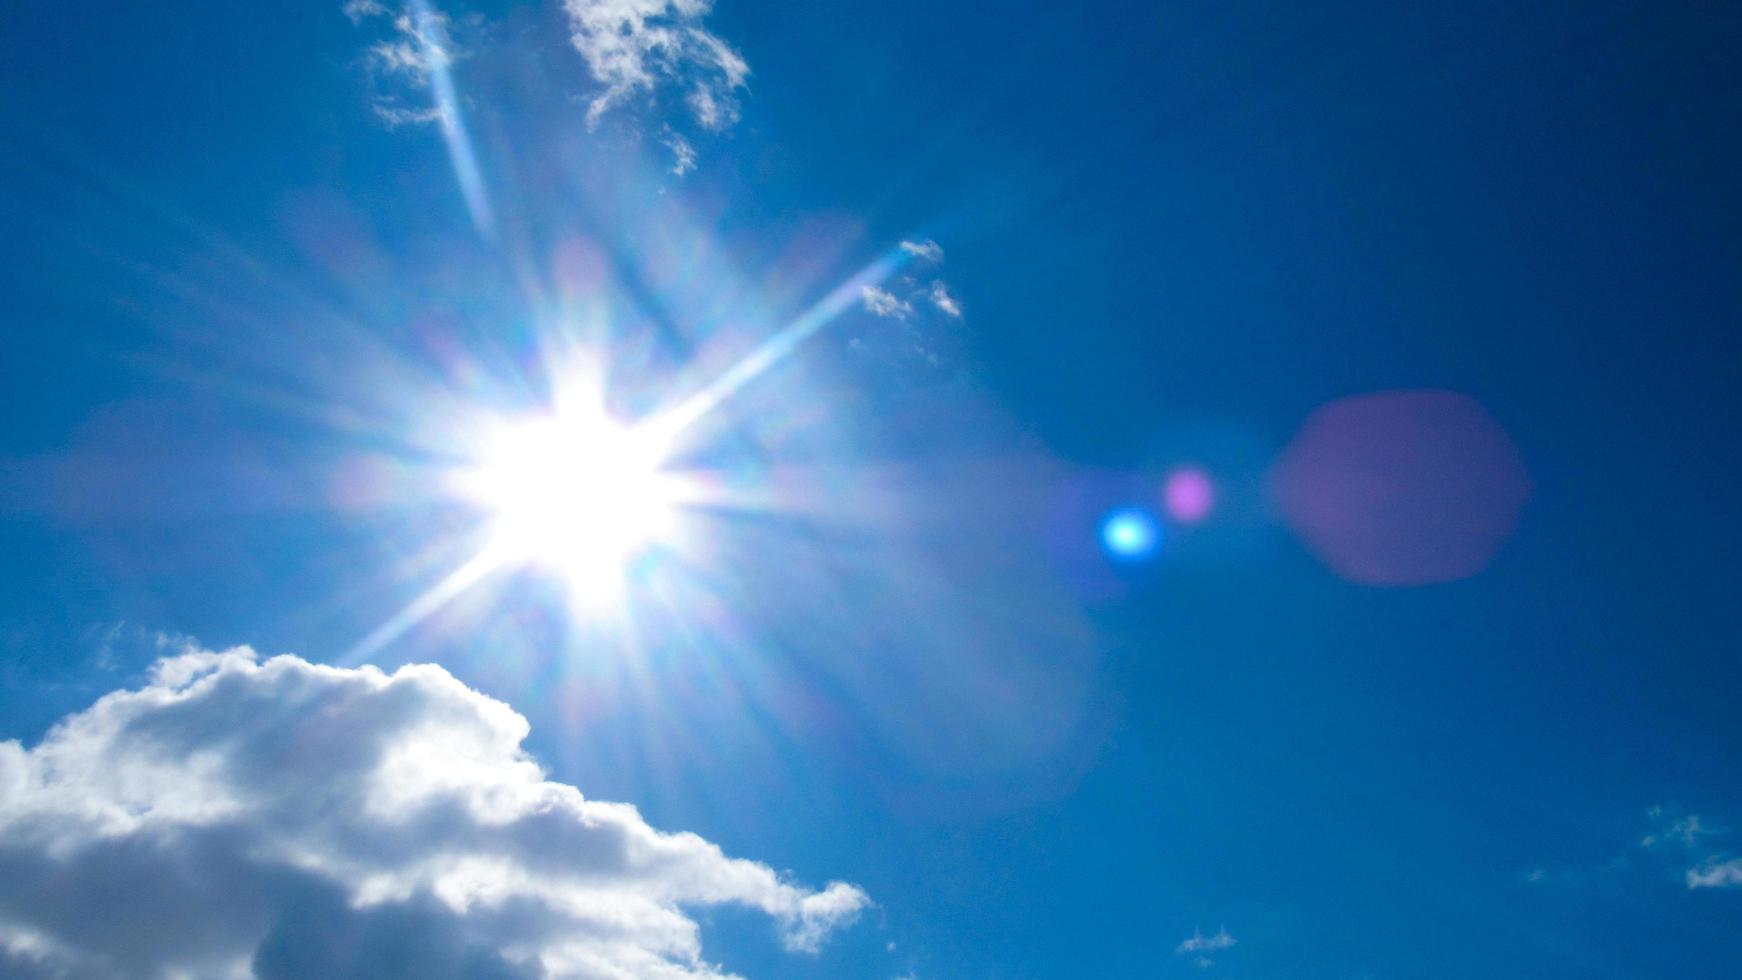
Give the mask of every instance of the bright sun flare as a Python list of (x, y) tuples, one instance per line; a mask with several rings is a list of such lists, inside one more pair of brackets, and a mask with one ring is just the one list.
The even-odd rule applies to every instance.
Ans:
[(490, 548), (505, 562), (536, 563), (563, 573), (576, 585), (606, 586), (640, 550), (670, 533), (675, 519), (676, 481), (661, 470), (663, 446), (646, 431), (622, 427), (600, 416), (582, 418), (560, 415), (519, 423), (499, 433), (469, 480), (472, 494), (492, 515)]

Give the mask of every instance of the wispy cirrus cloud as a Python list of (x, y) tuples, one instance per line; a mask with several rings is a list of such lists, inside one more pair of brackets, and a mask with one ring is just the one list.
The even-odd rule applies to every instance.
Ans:
[(668, 128), (660, 141), (671, 151), (673, 157), (672, 174), (681, 177), (694, 170), (696, 165), (697, 154), (689, 140)]
[[(453, 39), (454, 22), (444, 13), (431, 7), (428, 0), (411, 0), (395, 12), (377, 0), (349, 0), (341, 10), (355, 23), (390, 18), (393, 35), (370, 46), (363, 60), (374, 90), (370, 104), (377, 117), (391, 128), (404, 125), (439, 124), (458, 183), (475, 227), (487, 237), (493, 233), (494, 218), (480, 167), (461, 110), (461, 99), (450, 70), (463, 50)], [(463, 19), (466, 26), (475, 27), (483, 22), (475, 15)]]
[(1677, 808), (1658, 805), (1648, 809), (1647, 816), (1652, 825), (1651, 830), (1641, 838), (1640, 846), (1647, 849), (1675, 846), (1684, 849), (1691, 849), (1698, 846), (1703, 839), (1723, 833), (1712, 827), (1697, 814), (1681, 813)]
[(865, 893), (845, 882), (805, 889), (759, 863), (732, 858), (698, 835), (656, 831), (629, 805), (588, 800), (572, 786), (550, 781), (520, 747), (529, 725), (508, 706), (472, 690), (435, 665), (343, 670), (284, 655), (265, 661), (244, 649), (221, 653), (192, 651), (161, 661), (145, 687), (108, 694), (87, 710), (65, 717), (35, 747), (0, 741), (0, 973), (15, 968), (29, 975), (124, 976), (723, 977), (704, 957), (692, 908), (738, 904), (773, 918), (789, 951), (813, 952), (868, 905)]
[(349, 0), (342, 6), (342, 12), (355, 24), (359, 24), (366, 19), (377, 16), (383, 16), (389, 13), (389, 8), (378, 0)]
[[(591, 76), (600, 86), (587, 101), (586, 123), (592, 129), (610, 112), (641, 97), (660, 112), (661, 121), (650, 129), (673, 156), (672, 172), (681, 177), (697, 167), (696, 136), (727, 130), (740, 119), (740, 93), (747, 88), (750, 65), (736, 49), (705, 27), (712, 0), (564, 0), (562, 7), (569, 25), (568, 43), (583, 59)], [(382, 24), (392, 32), (366, 48), (362, 62), (371, 84), (370, 107), (390, 127), (430, 123), (454, 126), (458, 111), (454, 100), (437, 89), (452, 87), (446, 75), (471, 49), (453, 40), (457, 27), (477, 28), (482, 19), (472, 15), (457, 22), (420, 0), (391, 5), (383, 0), (348, 0), (340, 9), (355, 25)]]
[(1638, 838), (1636, 845), (1595, 866), (1554, 869), (1539, 867), (1522, 872), (1519, 879), (1525, 884), (1581, 884), (1600, 877), (1646, 871), (1655, 881), (1680, 880), (1690, 889), (1718, 889), (1742, 887), (1742, 857), (1736, 857), (1734, 849), (1721, 846), (1732, 834), (1728, 823), (1715, 821), (1698, 813), (1689, 812), (1674, 804), (1661, 804), (1646, 808), (1647, 831)]
[(378, 118), (391, 127), (442, 122), (451, 107), (444, 106), (433, 89), (437, 73), (445, 73), (466, 53), (453, 39), (454, 22), (445, 13), (420, 5), (391, 8), (378, 0), (350, 0), (341, 10), (356, 25), (379, 21), (388, 32), (366, 48), (361, 61), (371, 88), (368, 105)]
[(640, 97), (663, 116), (661, 143), (673, 154), (672, 174), (681, 177), (697, 168), (696, 136), (702, 133), (718, 133), (730, 128), (740, 117), (739, 93), (746, 88), (751, 66), (737, 50), (705, 26), (712, 0), (564, 0), (572, 47), (582, 56), (592, 77), (601, 87), (588, 102), (585, 122), (594, 129), (608, 113)]
[(739, 118), (738, 91), (744, 88), (751, 69), (740, 53), (704, 26), (712, 7), (711, 0), (563, 0), (571, 31), (570, 42), (587, 64), (591, 76), (604, 88), (588, 103), (588, 125), (596, 125), (605, 114), (639, 94), (653, 99), (663, 94), (677, 95), (699, 125), (714, 132), (730, 126)]
[(1675, 854), (1680, 861), (1694, 860), (1685, 870), (1682, 877), (1689, 889), (1721, 889), (1742, 886), (1742, 859), (1712, 847), (1712, 840), (1727, 837), (1729, 832), (1695, 813), (1687, 813), (1674, 806), (1652, 806), (1646, 813), (1653, 827), (1639, 842), (1642, 849)]

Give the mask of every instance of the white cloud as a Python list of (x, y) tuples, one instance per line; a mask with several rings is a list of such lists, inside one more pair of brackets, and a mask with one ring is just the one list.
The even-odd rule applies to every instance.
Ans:
[(406, 9), (393, 18), (394, 39), (376, 43), (368, 51), (367, 58), (373, 70), (386, 76), (402, 76), (417, 87), (427, 87), (431, 70), (451, 67), (459, 54), (451, 41), (451, 21), (443, 12), (427, 9), (416, 11)]
[(901, 241), (900, 248), (904, 251), (920, 259), (933, 263), (941, 263), (944, 256), (941, 246), (933, 240), (927, 239), (921, 242)]
[(1689, 889), (1706, 888), (1722, 888), (1742, 886), (1742, 857), (1721, 862), (1714, 859), (1700, 866), (1688, 870), (1685, 875)]
[(1646, 812), (1653, 829), (1639, 840), (1641, 849), (1669, 854), (1677, 862), (1693, 859), (1696, 863), (1685, 869), (1684, 876), (1688, 889), (1742, 887), (1742, 858), (1733, 858), (1713, 848), (1708, 839), (1729, 836), (1730, 832), (1725, 826), (1715, 826), (1697, 814), (1686, 813), (1674, 805), (1651, 806)]
[(861, 290), (864, 305), (867, 310), (877, 316), (904, 319), (912, 314), (912, 304), (885, 290), (871, 285), (864, 285)]
[(358, 23), (370, 17), (383, 16), (389, 12), (387, 7), (378, 0), (347, 0), (342, 9), (343, 13), (354, 23)]
[(662, 143), (673, 153), (673, 164), (671, 172), (680, 178), (696, 168), (696, 152), (690, 142), (681, 135), (669, 130), (662, 139)]
[(444, 114), (440, 107), (432, 106), (420, 109), (416, 109), (389, 103), (375, 102), (371, 107), (377, 117), (390, 129), (408, 125), (423, 125), (440, 121)]
[[(868, 286), (862, 290), (867, 309), (880, 316), (893, 316), (905, 319), (911, 314), (914, 303), (927, 302), (941, 312), (953, 318), (962, 318), (963, 311), (959, 301), (951, 294), (947, 283), (942, 278), (934, 278), (926, 285), (920, 285), (914, 277), (903, 276), (892, 282), (894, 290)], [(943, 264), (944, 250), (935, 240), (926, 239), (919, 242), (904, 240), (899, 243), (899, 249), (920, 262), (935, 266)]]
[[(371, 85), (370, 108), (389, 127), (438, 123), (445, 116), (431, 89), (431, 72), (448, 70), (467, 53), (451, 37), (455, 24), (445, 13), (427, 8), (401, 7), (396, 14), (378, 0), (350, 0), (341, 9), (357, 25), (369, 19), (391, 16), (392, 35), (367, 47), (361, 60)], [(465, 22), (475, 26), (475, 18)]]
[[(431, 44), (427, 53), (418, 42), (403, 37), (397, 40), (379, 42), (370, 48), (367, 56), (372, 67), (376, 71), (388, 76), (403, 76), (413, 84), (422, 87), (428, 84), (427, 77), (429, 70), (437, 65), (444, 66), (451, 64), (451, 57), (446, 49), (438, 44)], [(407, 31), (415, 38), (415, 31)]]
[(1698, 814), (1677, 815), (1672, 808), (1653, 806), (1646, 812), (1655, 827), (1641, 839), (1641, 846), (1648, 849), (1668, 845), (1678, 845), (1686, 850), (1696, 847), (1703, 838), (1723, 833), (1705, 823)]
[(588, 800), (573, 786), (549, 781), (519, 746), (529, 731), (525, 718), (432, 665), (406, 666), (391, 674), (318, 665), (289, 655), (261, 662), (248, 650), (190, 653), (160, 662), (146, 687), (108, 694), (89, 709), (62, 719), (34, 748), (0, 741), (0, 972), (91, 975), (528, 977), (721, 977), (703, 957), (693, 907), (734, 904), (759, 910), (777, 922), (788, 949), (812, 952), (869, 904), (863, 891), (842, 882), (809, 891), (756, 862), (734, 859), (695, 834), (657, 832), (629, 805)]
[(596, 125), (603, 115), (638, 92), (653, 94), (664, 85), (680, 91), (697, 123), (709, 130), (725, 129), (739, 118), (735, 92), (744, 86), (751, 70), (742, 55), (704, 27), (704, 19), (711, 9), (711, 0), (563, 0), (571, 31), (571, 43), (584, 59), (593, 78), (605, 88), (588, 104), (588, 125)]
[(959, 303), (949, 294), (946, 284), (941, 280), (934, 280), (929, 287), (928, 298), (939, 310), (952, 317), (960, 318), (963, 314)]
[(1176, 948), (1176, 953), (1182, 954), (1224, 951), (1236, 945), (1237, 940), (1223, 927), (1211, 936), (1205, 936), (1198, 930), (1194, 930), (1193, 935), (1180, 943)]

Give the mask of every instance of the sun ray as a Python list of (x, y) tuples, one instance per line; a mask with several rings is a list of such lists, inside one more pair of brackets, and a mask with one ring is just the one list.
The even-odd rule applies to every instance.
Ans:
[(884, 255), (841, 284), (800, 315), (792, 322), (699, 390), (659, 417), (654, 423), (663, 430), (664, 438), (672, 440), (739, 390), (786, 357), (836, 318), (859, 298), (863, 287), (883, 282), (903, 264), (906, 254), (897, 249)]
[(483, 184), (482, 174), (460, 108), (449, 65), (453, 55), (444, 20), (433, 12), (425, 0), (413, 0), (412, 13), (415, 19), (415, 34), (429, 79), (437, 113), (453, 168), (474, 226), (487, 239), (494, 236), (494, 215)]
[(502, 554), (490, 549), (484, 549), (451, 572), (440, 581), (413, 600), (344, 653), (337, 661), (341, 666), (354, 666), (365, 661), (475, 585), (503, 563)]
[(707, 474), (666, 470), (680, 435), (791, 354), (857, 302), (864, 286), (888, 280), (910, 257), (900, 248), (890, 250), (827, 293), (787, 325), (673, 407), (626, 425), (612, 418), (605, 405), (606, 350), (543, 352), (554, 388), (545, 414), (485, 423), (467, 439), (470, 460), (448, 472), (444, 492), (482, 512), (488, 523), (480, 550), (354, 645), (340, 662), (354, 665), (372, 656), (495, 572), (519, 566), (557, 574), (568, 586), (571, 616), (593, 622), (623, 604), (633, 565), (656, 548), (663, 551), (662, 565), (682, 558), (679, 511), (698, 504), (718, 503), (722, 492)]

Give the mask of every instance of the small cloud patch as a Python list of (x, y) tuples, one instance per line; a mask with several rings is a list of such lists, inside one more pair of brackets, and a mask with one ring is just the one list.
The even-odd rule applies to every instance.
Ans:
[(1688, 870), (1685, 875), (1689, 889), (1742, 887), (1742, 858), (1735, 858), (1723, 861), (1709, 860), (1702, 865)]
[(864, 285), (861, 290), (862, 301), (866, 310), (876, 316), (906, 319), (912, 314), (913, 309), (911, 302), (900, 299), (887, 290), (871, 285)]
[(1224, 952), (1236, 945), (1237, 941), (1225, 928), (1221, 928), (1215, 933), (1206, 937), (1200, 930), (1195, 930), (1191, 936), (1181, 942), (1175, 949), (1175, 954), (1188, 957), (1192, 965), (1200, 969), (1208, 969), (1215, 965), (1215, 960), (1207, 954)]
[(928, 297), (933, 305), (942, 312), (952, 317), (958, 318), (962, 317), (962, 310), (958, 302), (949, 294), (947, 286), (942, 280), (934, 280), (929, 288)]
[(1193, 935), (1180, 943), (1176, 948), (1176, 952), (1181, 954), (1216, 951), (1223, 951), (1233, 947), (1238, 941), (1223, 928), (1210, 936), (1203, 935), (1201, 931), (1195, 930)]
[(923, 261), (938, 265), (943, 261), (944, 255), (942, 247), (936, 242), (928, 239), (919, 242), (907, 241), (902, 241), (899, 246), (901, 250)]

